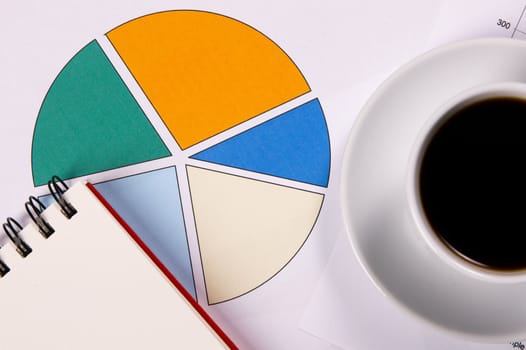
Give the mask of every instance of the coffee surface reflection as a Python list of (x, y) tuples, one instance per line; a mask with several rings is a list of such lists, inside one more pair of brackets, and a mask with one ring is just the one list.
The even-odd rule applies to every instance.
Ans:
[(426, 218), (436, 235), (454, 252), (472, 263), (491, 269), (509, 271), (526, 269), (526, 100), (510, 97), (495, 97), (475, 102), (463, 107), (446, 117), (445, 121), (431, 134), (426, 148), (423, 153), (418, 176), (420, 199)]

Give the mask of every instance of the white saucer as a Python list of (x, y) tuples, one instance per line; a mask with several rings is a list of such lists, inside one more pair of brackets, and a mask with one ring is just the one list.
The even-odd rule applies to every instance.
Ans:
[(379, 88), (364, 107), (354, 126), (345, 152), (342, 177), (342, 208), (352, 246), (361, 263), (376, 285), (405, 309), (423, 320), (448, 331), (477, 340), (493, 342), (507, 342), (526, 338), (526, 282), (499, 284), (470, 276), (442, 262), (419, 235), (409, 212), (406, 190), (407, 164), (413, 142), (428, 117), (443, 103), (461, 91), (480, 84), (509, 81), (526, 82), (526, 42), (510, 39), (482, 39), (452, 44), (432, 51), (403, 66)]

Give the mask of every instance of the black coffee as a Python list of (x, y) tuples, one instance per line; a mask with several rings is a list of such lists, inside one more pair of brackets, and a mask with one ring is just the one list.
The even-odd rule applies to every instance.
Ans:
[(419, 176), (420, 197), (426, 217), (437, 235), (454, 251), (466, 259), (476, 264), (498, 270), (514, 270), (526, 268), (526, 100), (505, 97), (483, 100), (467, 106), (455, 113), (436, 131), (424, 153)]

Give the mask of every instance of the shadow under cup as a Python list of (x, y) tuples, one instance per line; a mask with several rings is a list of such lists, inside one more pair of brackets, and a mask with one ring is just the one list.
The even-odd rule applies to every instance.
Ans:
[(431, 127), (423, 142), (415, 172), (416, 199), (421, 210), (424, 221), (443, 246), (466, 263), (488, 271), (509, 272), (526, 272), (526, 97), (501, 94), (486, 94), (452, 108)]

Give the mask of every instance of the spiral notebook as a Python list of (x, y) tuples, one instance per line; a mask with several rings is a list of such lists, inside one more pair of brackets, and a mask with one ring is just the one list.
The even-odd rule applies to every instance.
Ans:
[(55, 180), (49, 184), (56, 201), (46, 209), (34, 196), (25, 205), (33, 220), (23, 228), (16, 220), (9, 218), (3, 227), (11, 242), (0, 249), (0, 349), (7, 349), (216, 349), (235, 348), (234, 344), (201, 307), (192, 298), (95, 189), (91, 184), (80, 182), (68, 189), (64, 182)]

